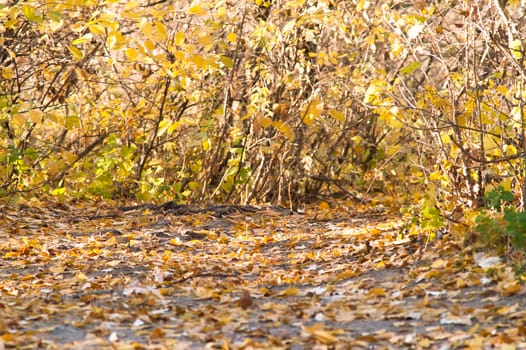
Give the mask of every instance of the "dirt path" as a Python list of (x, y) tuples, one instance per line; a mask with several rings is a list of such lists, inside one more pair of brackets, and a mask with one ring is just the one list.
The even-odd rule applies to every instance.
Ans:
[(273, 208), (222, 208), (223, 212), (150, 207), (117, 209), (63, 207), (4, 209), (0, 222), (0, 349), (255, 349), (343, 349), (352, 348), (375, 349), (409, 348), (422, 349), (493, 348), (526, 349), (526, 304), (522, 297), (523, 288), (515, 282), (509, 269), (499, 266), (489, 271), (478, 266), (471, 251), (463, 249), (446, 238), (427, 245), (420, 237), (399, 237), (400, 221), (381, 211), (295, 215)]

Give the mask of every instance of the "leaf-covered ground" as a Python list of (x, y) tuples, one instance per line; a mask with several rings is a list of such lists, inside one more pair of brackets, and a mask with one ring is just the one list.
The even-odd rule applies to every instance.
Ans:
[(97, 205), (78, 207), (35, 203), (17, 208), (2, 208), (0, 218), (0, 349), (366, 349), (410, 348), (421, 349), (453, 349), (526, 348), (526, 303), (523, 299), (524, 289), (513, 272), (496, 258), (464, 247), (447, 236), (427, 244), (424, 237), (400, 235), (402, 222), (383, 208), (321, 210), (297, 214), (271, 207), (211, 207), (206, 210), (183, 206), (113, 208)]

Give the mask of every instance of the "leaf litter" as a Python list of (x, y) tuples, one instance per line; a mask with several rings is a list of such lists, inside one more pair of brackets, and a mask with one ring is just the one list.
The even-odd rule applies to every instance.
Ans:
[(0, 216), (0, 349), (345, 349), (349, 348), (486, 349), (493, 348), (526, 349), (526, 307), (523, 296), (525, 289), (513, 270), (500, 259), (468, 247), (448, 236), (429, 243), (424, 236), (401, 234), (402, 220), (387, 210), (358, 209), (308, 210), (302, 215), (273, 207), (223, 206), (204, 208), (171, 205), (130, 207), (53, 205), (35, 202), (32, 206), (4, 207)]

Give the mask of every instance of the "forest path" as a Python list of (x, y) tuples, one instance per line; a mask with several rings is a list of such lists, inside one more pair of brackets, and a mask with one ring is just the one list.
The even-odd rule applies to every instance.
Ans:
[(428, 243), (422, 237), (401, 235), (403, 222), (381, 207), (359, 211), (320, 211), (299, 215), (274, 207), (216, 206), (205, 210), (188, 206), (82, 207), (54, 206), (3, 208), (0, 218), (0, 349), (276, 349), (414, 348), (419, 349), (489, 348), (526, 349), (526, 303), (522, 297), (525, 289), (516, 281), (511, 269), (487, 257), (462, 248), (448, 237)]

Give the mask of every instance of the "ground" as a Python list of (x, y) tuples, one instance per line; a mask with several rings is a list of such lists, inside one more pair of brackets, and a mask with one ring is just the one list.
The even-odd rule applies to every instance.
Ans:
[(447, 234), (430, 241), (423, 235), (404, 235), (404, 222), (397, 214), (382, 206), (331, 210), (327, 208), (297, 213), (274, 207), (218, 206), (199, 208), (168, 203), (163, 206), (59, 205), (47, 205), (39, 202), (16, 207), (3, 207), (0, 213), (0, 349), (356, 349), (526, 349), (526, 305), (520, 280), (502, 258), (470, 247)]

